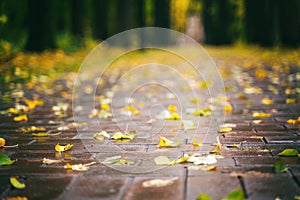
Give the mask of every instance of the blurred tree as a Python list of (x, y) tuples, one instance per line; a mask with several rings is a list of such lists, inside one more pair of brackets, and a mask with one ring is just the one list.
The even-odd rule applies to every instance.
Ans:
[(84, 26), (85, 26), (84, 22), (85, 12), (84, 14), (85, 8), (85, 0), (72, 0), (70, 1), (71, 11), (71, 31), (73, 35), (76, 39), (82, 39), (84, 36)]
[(92, 24), (93, 36), (95, 39), (99, 39), (104, 40), (108, 37), (108, 0), (93, 0), (93, 17)]
[(165, 28), (169, 28), (170, 26), (170, 1), (168, 0), (154, 0), (154, 26), (159, 27)]
[(136, 27), (144, 27), (146, 24), (146, 19), (145, 4), (145, 0), (134, 0), (135, 10), (135, 17), (134, 17), (136, 21), (135, 26)]
[(231, 44), (234, 40), (235, 38), (233, 36), (232, 30), (232, 26), (234, 22), (234, 15), (235, 11), (234, 8), (235, 8), (231, 2), (232, 1), (224, 0), (204, 0), (202, 1), (203, 5), (202, 18), (204, 27), (205, 35), (205, 42), (209, 44), (220, 45), (227, 44)]
[(279, 26), (280, 34), (279, 32), (280, 37), (280, 41), (283, 45), (292, 46), (299, 46), (300, 44), (300, 1), (298, 0), (291, 0), (287, 1), (279, 1), (279, 8), (278, 6), (279, 12)]
[(28, 0), (28, 37), (25, 49), (29, 51), (37, 51), (37, 52), (49, 49), (55, 48), (54, 33), (55, 33), (54, 29), (53, 10), (53, 1), (51, 0), (42, 0), (44, 1), (36, 0)]

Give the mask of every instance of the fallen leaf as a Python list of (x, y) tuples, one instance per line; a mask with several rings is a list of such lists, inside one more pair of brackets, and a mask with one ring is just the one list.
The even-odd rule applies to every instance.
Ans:
[(135, 138), (136, 134), (135, 132), (130, 132), (126, 134), (124, 134), (120, 132), (116, 132), (111, 138), (111, 139), (116, 140), (131, 140)]
[(272, 105), (273, 104), (273, 100), (272, 100), (268, 98), (264, 98), (261, 100), (262, 104), (267, 105)]
[(278, 154), (278, 156), (291, 157), (297, 157), (299, 153), (298, 152), (296, 149), (284, 149), (283, 151)]
[(219, 128), (218, 133), (226, 133), (232, 131), (232, 128), (230, 127), (225, 127), (220, 129)]
[(294, 98), (287, 98), (286, 100), (286, 104), (295, 104), (296, 103), (296, 99)]
[(244, 93), (249, 94), (262, 94), (263, 92), (261, 88), (257, 87), (248, 87), (244, 88)]
[(129, 111), (134, 115), (139, 115), (140, 114), (138, 110), (132, 105), (128, 105), (130, 106), (126, 106), (123, 108), (125, 111)]
[(99, 110), (101, 111), (97, 114), (98, 118), (103, 119), (113, 118), (112, 117), (112, 113), (109, 112), (105, 110)]
[(2, 199), (4, 200), (28, 200), (28, 198), (26, 197), (16, 196), (18, 197), (6, 197)]
[(102, 163), (108, 165), (114, 164), (115, 165), (129, 165), (134, 164), (134, 161), (121, 158), (123, 157), (121, 156), (112, 156), (114, 157), (109, 157), (105, 159)]
[(202, 142), (197, 142), (196, 138), (194, 136), (193, 141), (193, 146), (197, 148), (198, 147), (202, 146)]
[(176, 164), (178, 164), (186, 162), (189, 158), (190, 156), (188, 154), (184, 154), (184, 156), (176, 160)]
[(217, 160), (215, 156), (213, 155), (202, 156), (197, 154), (193, 154), (195, 155), (191, 155), (187, 161), (187, 162), (191, 162), (196, 165), (208, 165), (217, 163)]
[(221, 144), (219, 138), (220, 137), (215, 138), (217, 139), (217, 148), (213, 150), (210, 151), (210, 153), (217, 153), (221, 152)]
[(196, 199), (197, 200), (212, 200), (212, 198), (208, 195), (203, 193), (203, 194), (198, 195)]
[(195, 130), (196, 128), (196, 127), (193, 121), (189, 120), (182, 120), (181, 122), (184, 130)]
[(202, 116), (207, 117), (212, 115), (211, 109), (209, 108), (205, 108), (203, 109), (196, 109), (193, 113), (192, 111), (192, 115), (197, 116)]
[(12, 165), (15, 161), (16, 160), (12, 160), (5, 154), (0, 154), (0, 166), (8, 165)]
[(43, 158), (43, 161), (41, 161), (45, 164), (49, 165), (57, 163), (61, 163), (63, 161), (59, 160), (55, 160), (51, 159)]
[(177, 107), (174, 105), (169, 105), (168, 108), (169, 112), (174, 113), (177, 111)]
[(261, 120), (253, 120), (252, 122), (255, 124), (259, 124), (263, 121)]
[(161, 113), (157, 115), (156, 116), (157, 119), (165, 119), (171, 117), (171, 115), (169, 111), (168, 110), (164, 110), (162, 111), (161, 112)]
[(189, 101), (193, 104), (197, 104), (200, 103), (200, 99), (196, 97), (194, 98), (193, 98)]
[(167, 120), (180, 120), (181, 118), (179, 114), (174, 112), (175, 113), (172, 113), (170, 117), (164, 118)]
[(101, 105), (101, 109), (107, 111), (111, 109), (109, 104), (103, 103)]
[(88, 171), (90, 167), (88, 167), (97, 163), (95, 162), (89, 162), (91, 163), (83, 164), (76, 164), (72, 165), (68, 163), (65, 163), (67, 164), (63, 167), (66, 169), (70, 169), (74, 171)]
[(33, 133), (32, 136), (35, 137), (49, 137), (50, 135), (50, 134), (45, 132), (42, 132), (38, 133)]
[(259, 118), (268, 118), (272, 115), (270, 113), (258, 112), (254, 112), (252, 115), (252, 117)]
[(245, 196), (243, 191), (239, 189), (236, 189), (234, 190), (226, 197), (221, 200), (245, 200)]
[(0, 138), (0, 147), (6, 146), (5, 145), (6, 142), (4, 138)]
[(232, 112), (233, 109), (231, 105), (229, 104), (228, 104), (224, 106), (223, 107), (224, 112), (228, 113)]
[(163, 187), (171, 185), (177, 180), (178, 180), (177, 176), (176, 178), (168, 179), (155, 179), (144, 181), (143, 181), (142, 185), (144, 188), (153, 187)]
[(17, 122), (23, 121), (26, 121), (27, 123), (28, 119), (28, 118), (26, 114), (21, 114), (23, 115), (16, 116), (12, 119)]
[(6, 113), (14, 114), (18, 114), (19, 112), (19, 110), (13, 107), (12, 108), (8, 108), (6, 111)]
[(207, 81), (203, 81), (199, 83), (199, 88), (201, 89), (205, 89), (209, 87), (210, 85), (211, 84)]
[(163, 166), (170, 165), (172, 163), (169, 159), (168, 157), (164, 156), (159, 156), (154, 159), (156, 165)]
[(280, 162), (276, 162), (273, 167), (273, 171), (276, 173), (284, 173), (288, 171), (288, 170), (285, 165), (284, 163), (279, 161)]
[(20, 183), (18, 177), (10, 177), (10, 182), (13, 187), (19, 189), (24, 189), (26, 187), (24, 183)]
[(99, 133), (95, 133), (93, 136), (94, 139), (100, 140), (104, 140), (104, 138), (110, 138), (110, 136), (106, 131), (102, 131)]
[(25, 133), (30, 132), (39, 131), (43, 131), (47, 130), (43, 127), (31, 126), (27, 128), (21, 128), (20, 131)]
[(68, 150), (72, 148), (73, 146), (73, 144), (67, 144), (64, 146), (58, 144), (60, 143), (56, 144), (55, 149), (57, 152), (63, 152)]
[(300, 124), (300, 117), (296, 118), (298, 119), (291, 119), (287, 120), (287, 123), (290, 124)]
[(42, 100), (25, 100), (26, 105), (28, 106), (30, 110), (34, 109), (35, 107), (44, 105), (44, 101)]
[(160, 137), (160, 139), (157, 145), (157, 147), (176, 147), (180, 146), (181, 142), (180, 140), (179, 140), (175, 142), (170, 140), (165, 137)]

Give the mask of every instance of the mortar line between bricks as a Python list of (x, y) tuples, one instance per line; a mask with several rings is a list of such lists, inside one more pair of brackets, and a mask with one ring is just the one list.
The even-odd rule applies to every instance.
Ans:
[(242, 176), (239, 176), (237, 177), (240, 183), (242, 189), (244, 193), (246, 200), (248, 197), (248, 195), (244, 181)]
[(125, 198), (127, 193), (125, 192), (128, 191), (129, 191), (131, 186), (133, 185), (133, 182), (135, 178), (135, 176), (131, 176), (133, 177), (129, 177), (129, 179), (125, 186), (122, 190), (120, 197), (120, 200), (126, 199)]
[(188, 171), (187, 167), (184, 167), (184, 171), (185, 169), (184, 174), (184, 184), (183, 188), (184, 186), (183, 191), (183, 198), (184, 200), (187, 199), (187, 189), (188, 175)]
[(300, 187), (300, 182), (299, 181), (295, 176), (291, 169), (288, 169), (288, 171), (291, 175), (293, 180), (294, 180), (298, 187), (299, 189)]

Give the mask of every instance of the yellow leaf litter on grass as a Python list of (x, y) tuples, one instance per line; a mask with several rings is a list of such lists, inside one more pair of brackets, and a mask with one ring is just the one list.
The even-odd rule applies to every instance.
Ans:
[(287, 120), (287, 123), (290, 124), (300, 124), (300, 116), (296, 119), (291, 119)]
[(27, 123), (28, 119), (28, 118), (26, 114), (21, 114), (23, 115), (16, 116), (12, 119), (17, 122), (23, 121), (26, 121)]
[(261, 100), (262, 104), (268, 105), (272, 105), (273, 104), (273, 100), (272, 100), (268, 98), (264, 98)]
[(63, 152), (68, 150), (72, 148), (73, 146), (73, 144), (67, 144), (64, 146), (58, 144), (60, 143), (56, 144), (55, 149), (57, 152)]
[(159, 147), (176, 147), (180, 146), (181, 142), (180, 140), (179, 142), (179, 140), (175, 142), (170, 140), (165, 137), (160, 137), (160, 139), (157, 145)]
[(258, 112), (254, 112), (252, 115), (252, 117), (259, 118), (268, 118), (272, 115), (270, 113)]

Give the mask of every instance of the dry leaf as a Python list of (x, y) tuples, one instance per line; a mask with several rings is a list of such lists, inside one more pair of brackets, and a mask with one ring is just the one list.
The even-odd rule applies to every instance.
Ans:
[(223, 127), (225, 128), (221, 128), (219, 131), (218, 129), (218, 133), (226, 133), (232, 131), (232, 128), (230, 127)]
[(217, 153), (221, 152), (221, 144), (219, 138), (220, 137), (215, 138), (217, 139), (217, 148), (213, 150), (210, 151), (210, 153)]
[(26, 114), (21, 114), (23, 115), (16, 116), (12, 119), (17, 122), (23, 121), (26, 121), (27, 123), (28, 119), (28, 118)]
[(44, 101), (42, 100), (25, 100), (25, 102), (29, 108), (31, 110), (38, 106), (40, 106), (44, 105)]
[(0, 147), (6, 146), (5, 145), (6, 142), (4, 138), (0, 138)]
[(6, 197), (2, 199), (4, 200), (28, 200), (28, 198), (26, 197), (16, 196), (18, 197)]
[(231, 105), (229, 104), (228, 104), (224, 106), (223, 109), (224, 111), (228, 113), (232, 112), (233, 109)]
[(74, 171), (87, 171), (89, 170), (89, 166), (96, 164), (96, 162), (89, 162), (91, 163), (83, 164), (76, 164), (72, 165), (68, 163), (65, 163), (67, 164), (63, 167), (66, 169), (70, 169)]
[(169, 112), (174, 113), (177, 111), (177, 107), (174, 105), (169, 105), (168, 108)]
[(173, 164), (173, 162), (169, 160), (169, 158), (165, 156), (159, 156), (154, 159), (156, 165), (163, 166), (169, 165)]
[(116, 140), (131, 140), (135, 138), (136, 134), (136, 132), (130, 132), (126, 134), (124, 134), (120, 132), (116, 132), (111, 138), (111, 139)]
[(180, 140), (179, 140), (175, 142), (170, 140), (165, 137), (160, 137), (160, 139), (157, 145), (157, 147), (176, 147), (180, 146), (181, 142)]
[(101, 109), (107, 111), (111, 109), (109, 104), (103, 103), (101, 105)]
[(55, 149), (57, 152), (63, 152), (68, 150), (72, 148), (73, 146), (73, 144), (67, 144), (64, 146), (59, 145), (59, 144), (60, 143), (56, 144)]
[(94, 139), (100, 140), (104, 140), (104, 138), (110, 138), (110, 136), (106, 131), (102, 131), (99, 133), (95, 133), (93, 136)]
[(287, 98), (286, 100), (286, 104), (295, 104), (296, 103), (296, 99), (294, 98)]
[(193, 146), (197, 148), (198, 147), (202, 146), (202, 142), (197, 142), (196, 138), (194, 136), (193, 141)]
[(272, 100), (268, 98), (264, 98), (261, 100), (262, 104), (268, 105), (272, 105), (273, 104), (273, 100)]
[(43, 158), (43, 161), (41, 161), (45, 164), (49, 165), (57, 163), (61, 163), (63, 161), (59, 160), (55, 160), (51, 159)]
[(176, 178), (168, 179), (155, 179), (144, 181), (143, 181), (142, 185), (144, 188), (153, 187), (163, 187), (171, 185), (177, 180), (178, 180), (177, 176)]
[(181, 118), (179, 114), (174, 112), (175, 113), (172, 113), (170, 117), (164, 118), (167, 120), (181, 120)]
[(132, 105), (128, 105), (130, 106), (125, 106), (124, 109), (125, 111), (129, 111), (134, 115), (139, 115), (140, 114), (139, 111)]
[(24, 183), (20, 183), (19, 180), (19, 178), (17, 177), (10, 177), (10, 182), (13, 187), (19, 189), (24, 189), (26, 187)]
[(259, 118), (268, 118), (272, 115), (270, 113), (256, 112), (255, 111), (252, 115), (252, 117)]
[(215, 156), (213, 155), (201, 156), (197, 154), (193, 154), (195, 155), (191, 155), (187, 161), (187, 162), (191, 162), (196, 165), (208, 165), (217, 163), (217, 160)]

